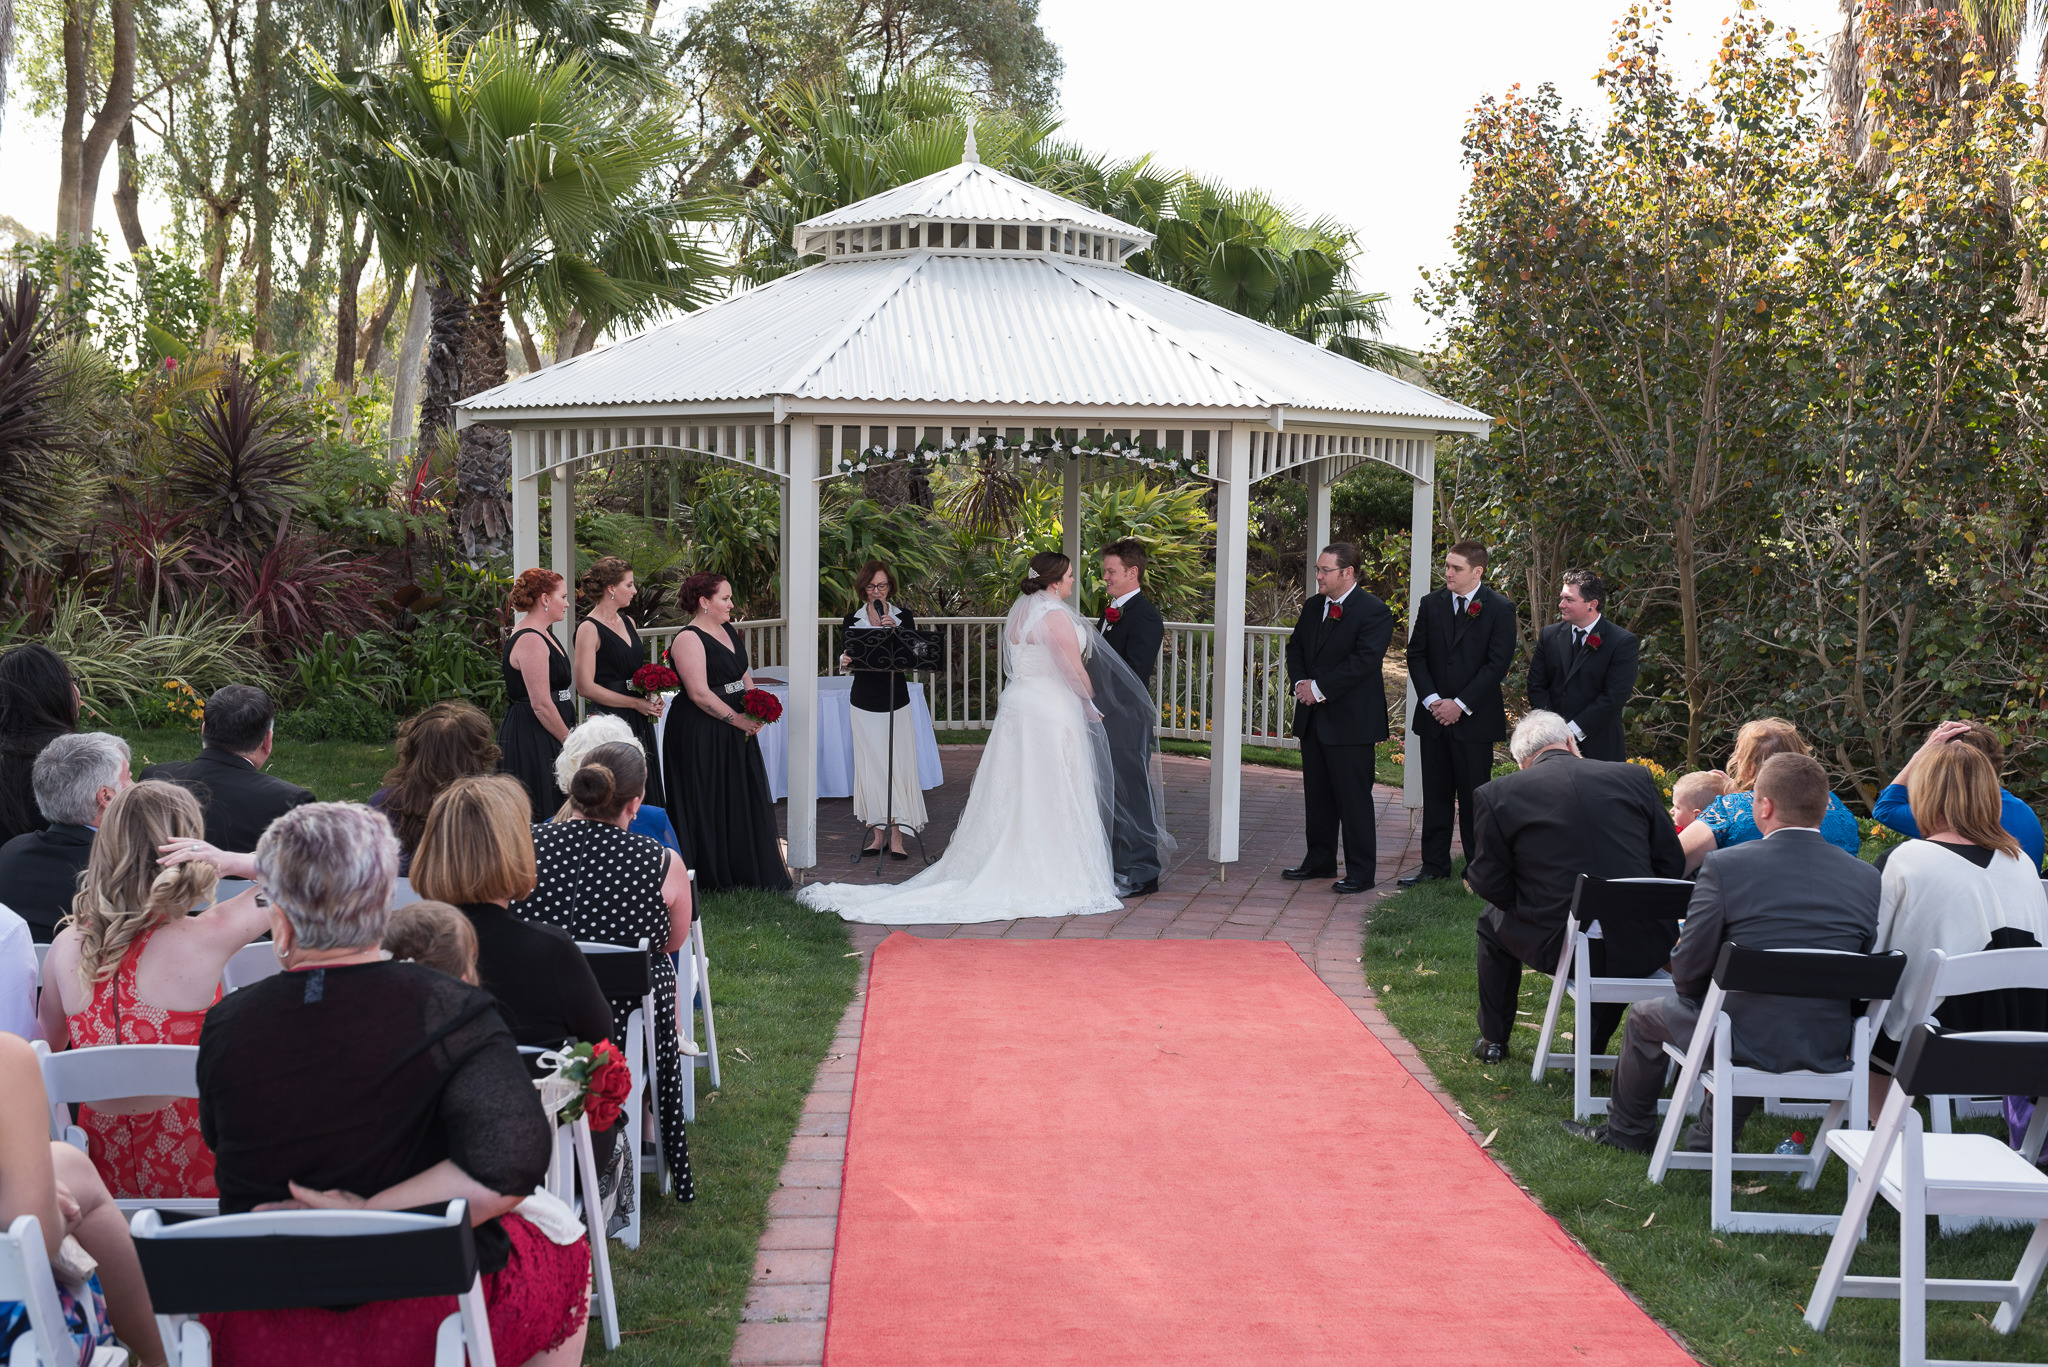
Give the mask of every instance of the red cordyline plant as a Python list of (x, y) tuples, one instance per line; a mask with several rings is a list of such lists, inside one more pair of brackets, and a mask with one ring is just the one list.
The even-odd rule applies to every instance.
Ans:
[(208, 536), (197, 542), (188, 557), (251, 623), (258, 646), (281, 658), (334, 628), (339, 618), (357, 613), (373, 594), (375, 562), (334, 548), (320, 537), (290, 532), (288, 512), (274, 540), (267, 547), (239, 544)]
[(61, 515), (52, 469), (55, 459), (75, 448), (75, 437), (59, 423), (51, 409), (58, 381), (49, 353), (52, 337), (38, 287), (24, 274), (17, 277), (12, 290), (0, 291), (0, 553), (6, 557), (9, 578), (26, 561), (35, 559), (54, 532)]
[(197, 404), (187, 427), (176, 436), (166, 485), (176, 503), (194, 510), (205, 529), (219, 539), (259, 545), (281, 536), (305, 470), (307, 438), (292, 429), (287, 411), (278, 397), (265, 393), (259, 379), (236, 356), (225, 359), (218, 379)]

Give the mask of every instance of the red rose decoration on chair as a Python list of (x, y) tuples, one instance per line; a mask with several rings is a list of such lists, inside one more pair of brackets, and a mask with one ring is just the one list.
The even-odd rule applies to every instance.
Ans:
[(634, 685), (650, 696), (675, 689), (679, 683), (678, 675), (666, 666), (656, 663), (648, 663), (640, 666), (631, 678)]
[(1466, 610), (1466, 616), (1475, 618), (1481, 614), (1481, 604), (1475, 597), (1468, 602)]
[(630, 1069), (619, 1050), (609, 1040), (598, 1042), (593, 1049), (586, 1085), (583, 1114), (588, 1120), (593, 1131), (609, 1130), (617, 1122), (624, 1103), (630, 1096), (633, 1086)]
[(1601, 648), (1602, 643), (1602, 639), (1597, 633), (1588, 635), (1585, 642), (1586, 646), (1589, 651), (1596, 651)]
[(783, 706), (773, 693), (760, 689), (748, 689), (743, 696), (744, 709), (747, 714), (769, 724), (776, 722), (782, 714)]
[(1105, 609), (1104, 618), (1108, 624), (1117, 624), (1121, 618), (1121, 610), (1115, 606), (1110, 606)]
[(1341, 604), (1333, 603), (1329, 605), (1327, 616), (1327, 620), (1332, 621), (1341, 621), (1343, 614), (1343, 610)]

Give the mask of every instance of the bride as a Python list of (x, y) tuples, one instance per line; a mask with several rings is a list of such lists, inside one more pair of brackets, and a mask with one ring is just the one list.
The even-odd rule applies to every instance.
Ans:
[[(1166, 856), (1173, 844), (1152, 814), (1163, 812), (1151, 738), (1156, 706), (1141, 681), (1070, 606), (1076, 578), (1067, 556), (1046, 552), (1034, 557), (1007, 620), (1003, 641), (1004, 686), (992, 730), (961, 818), (942, 858), (899, 886), (835, 883), (806, 886), (798, 897), (813, 909), (836, 911), (847, 919), (882, 924), (949, 923), (1096, 913), (1120, 909), (1112, 869), (1110, 833), (1119, 820), (1142, 820)], [(1143, 735), (1153, 792), (1149, 811), (1135, 816), (1117, 804), (1104, 716), (1143, 719), (1117, 733)]]

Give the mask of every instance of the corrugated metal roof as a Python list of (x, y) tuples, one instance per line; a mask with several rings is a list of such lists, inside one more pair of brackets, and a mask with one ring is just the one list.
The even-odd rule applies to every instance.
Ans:
[(460, 404), (474, 416), (544, 416), (549, 408), (703, 403), (772, 398), (1120, 407), (1315, 410), (1440, 421), (1486, 421), (1484, 414), (1129, 271), (1088, 269), (1040, 255), (919, 255), (838, 260), (790, 274), (606, 349), (519, 378)]
[(918, 217), (930, 219), (1069, 224), (1105, 233), (1116, 233), (1143, 246), (1155, 239), (1153, 234), (977, 162), (966, 162), (804, 222), (798, 230), (864, 225)]

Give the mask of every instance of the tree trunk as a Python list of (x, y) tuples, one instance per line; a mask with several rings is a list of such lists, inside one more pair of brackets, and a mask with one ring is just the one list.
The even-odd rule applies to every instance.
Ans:
[(388, 278), (385, 298), (371, 319), (363, 328), (358, 339), (359, 374), (367, 379), (374, 374), (381, 360), (389, 325), (395, 313), (398, 301), (405, 293), (403, 276)]
[[(509, 432), (499, 426), (478, 425), (462, 430), (457, 463), (456, 530), (466, 556), (474, 563), (507, 562), (510, 554), (511, 469)], [(471, 310), (462, 367), (461, 397), (481, 393), (505, 382), (507, 373), (504, 303), (497, 281), (487, 281)]]
[(529, 373), (536, 372), (548, 363), (540, 353), (521, 310), (514, 305), (508, 311), (521, 347), (522, 355)]
[(146, 278), (149, 270), (147, 238), (139, 218), (139, 182), (133, 118), (123, 124), (117, 139), (117, 183), (113, 203), (126, 245), (136, 265), (138, 276)]
[(424, 360), (424, 391), (419, 408), (418, 451), (422, 462), (431, 460), (441, 432), (453, 425), (452, 405), (463, 395), (463, 366), (470, 312), (468, 301), (449, 286), (445, 280), (437, 280), (431, 288), (432, 309)]
[(554, 361), (558, 363), (573, 358), (587, 348), (580, 345), (588, 326), (580, 311), (572, 310), (558, 333)]
[(90, 98), (91, 69), (97, 63), (88, 34), (95, 0), (66, 0), (62, 30), (65, 91), (65, 109), (60, 134), (60, 174), (55, 232), (60, 243), (74, 247), (91, 241), (99, 177), (108, 151), (132, 115), (137, 43), (134, 0), (110, 0), (111, 57), (105, 96), (89, 130), (86, 126), (86, 105)]
[(255, 81), (255, 131), (252, 163), (254, 196), (250, 249), (254, 257), (255, 276), (253, 292), (254, 344), (258, 351), (269, 352), (277, 350), (273, 311), (273, 229), (278, 197), (273, 185), (270, 163), (272, 134), (271, 112), (273, 100), (272, 74), (276, 61), (272, 0), (256, 0), (253, 64)]
[[(373, 227), (365, 221), (360, 242), (342, 259), (337, 289), (336, 348), (333, 377), (344, 396), (353, 390), (358, 340), (359, 298), (360, 279), (369, 259), (373, 234)], [(345, 243), (354, 236), (354, 213), (352, 209), (344, 215), (342, 234)]]
[(413, 450), (422, 364), (426, 345), (431, 304), (425, 270), (416, 266), (412, 274), (406, 327), (396, 366), (389, 434), (389, 453), (395, 463)]

